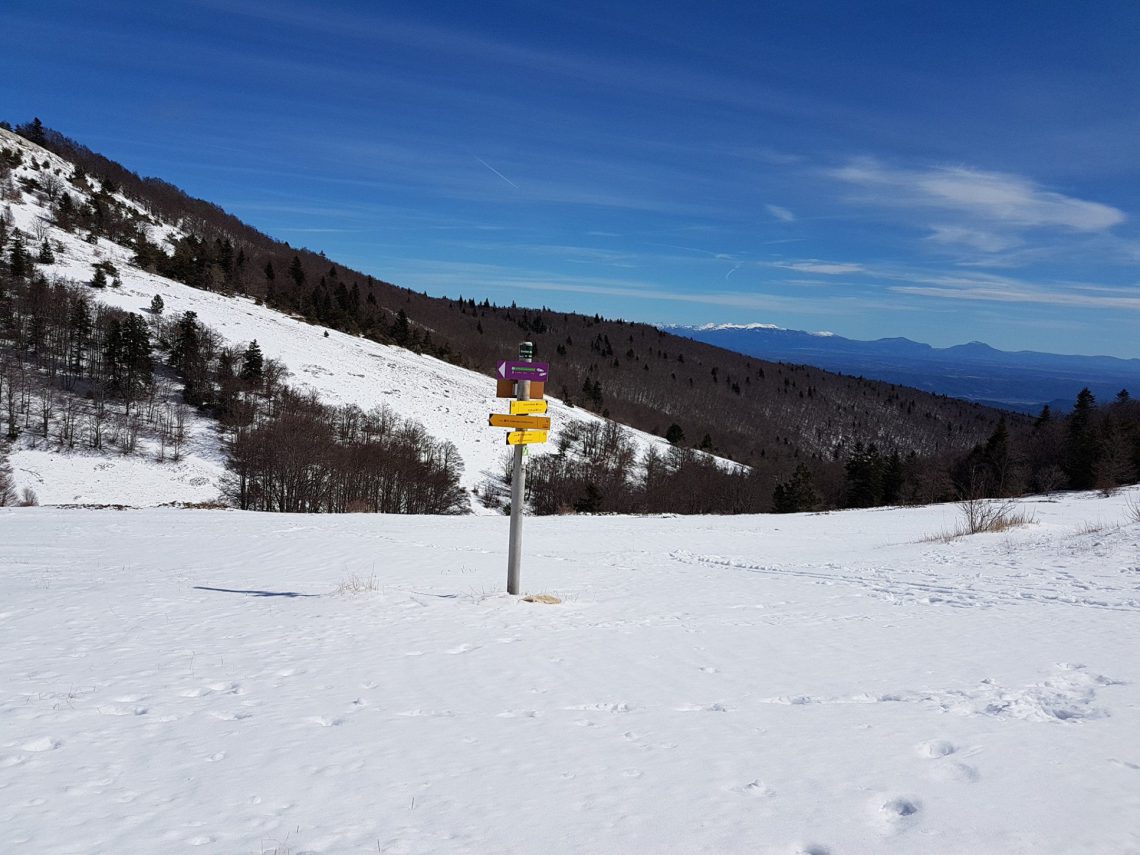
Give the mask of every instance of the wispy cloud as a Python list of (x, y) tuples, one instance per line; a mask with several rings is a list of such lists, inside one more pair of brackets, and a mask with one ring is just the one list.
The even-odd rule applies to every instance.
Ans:
[(848, 263), (828, 262), (813, 260), (803, 261), (785, 261), (764, 263), (765, 266), (770, 266), (799, 272), (826, 275), (844, 275), (863, 272), (865, 269), (863, 265), (855, 263)]
[(795, 214), (788, 209), (783, 207), (771, 204), (766, 204), (765, 209), (775, 218), (783, 222), (792, 222), (796, 220)]
[(1029, 179), (1014, 174), (991, 172), (965, 167), (936, 167), (924, 169), (906, 169), (889, 167), (874, 159), (860, 159), (831, 172), (833, 176), (847, 183), (861, 186), (870, 192), (872, 200), (883, 205), (930, 208), (958, 212), (978, 219), (1019, 227), (1056, 227), (1077, 231), (1103, 231), (1127, 219), (1121, 210), (1106, 204), (1074, 198), (1044, 188)]
[(931, 242), (941, 244), (963, 245), (987, 253), (997, 253), (1019, 245), (1023, 242), (1016, 236), (957, 225), (931, 225), (932, 233), (925, 239)]
[(1010, 277), (990, 275), (968, 276), (943, 275), (924, 277), (915, 275), (911, 284), (892, 285), (888, 289), (892, 293), (950, 300), (1008, 303), (1108, 310), (1140, 311), (1140, 288), (1113, 288), (1084, 283), (1058, 283), (1041, 284)]

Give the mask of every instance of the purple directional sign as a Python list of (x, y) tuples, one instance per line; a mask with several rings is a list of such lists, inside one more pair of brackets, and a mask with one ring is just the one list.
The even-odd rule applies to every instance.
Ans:
[(546, 382), (549, 371), (549, 364), (544, 362), (530, 362), (514, 360), (503, 360), (498, 363), (497, 370), (498, 377), (505, 380)]

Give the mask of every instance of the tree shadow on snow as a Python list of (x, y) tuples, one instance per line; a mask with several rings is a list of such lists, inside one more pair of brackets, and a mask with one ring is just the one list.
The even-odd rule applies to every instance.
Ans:
[(260, 590), (231, 589), (203, 586), (194, 586), (194, 589), (199, 590), (241, 594), (250, 596), (265, 597), (284, 597), (288, 598), (307, 597), (317, 597), (321, 595), (317, 594), (310, 594), (288, 591), (281, 592)]

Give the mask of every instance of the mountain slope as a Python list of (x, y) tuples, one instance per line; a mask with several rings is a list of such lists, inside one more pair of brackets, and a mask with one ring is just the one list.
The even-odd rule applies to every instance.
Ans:
[[(32, 193), (24, 193), (8, 203), (15, 227), (30, 236), (42, 231), (55, 248), (53, 263), (38, 265), (45, 276), (83, 283), (90, 280), (94, 264), (110, 262), (117, 270), (121, 286), (89, 291), (99, 302), (147, 315), (154, 296), (162, 296), (167, 314), (178, 315), (188, 311), (230, 343), (243, 345), (256, 339), (266, 357), (280, 361), (288, 368), (287, 382), (332, 404), (355, 404), (367, 410), (383, 402), (403, 416), (420, 421), (431, 435), (454, 442), (464, 462), (463, 485), (469, 490), (500, 474), (507, 450), (504, 431), (487, 427), (488, 413), (505, 410), (505, 403), (495, 397), (494, 379), (432, 357), (314, 325), (242, 297), (201, 290), (137, 268), (133, 249), (103, 238), (90, 241), (50, 225), (51, 209)], [(49, 452), (29, 434), (11, 456), (17, 486), (35, 488), (41, 502), (144, 505), (216, 500), (224, 455), (208, 419), (198, 418), (190, 431), (195, 435), (182, 462), (157, 465), (143, 458), (122, 459), (118, 455)], [(14, 170), (15, 181), (72, 169), (71, 165), (0, 130), (0, 143), (21, 144), (35, 164)], [(597, 422), (598, 416), (551, 401), (554, 440), (571, 418)], [(630, 430), (640, 446), (666, 446), (665, 440)], [(162, 236), (176, 238), (183, 233), (174, 226), (150, 226)]]
[[(99, 299), (133, 311), (144, 311), (153, 295), (162, 293), (171, 313), (192, 311), (229, 341), (242, 344), (256, 338), (268, 356), (284, 360), (296, 381), (330, 399), (368, 407), (389, 402), (402, 414), (420, 419), (434, 435), (459, 445), (466, 465), (465, 484), (471, 488), (497, 469), (503, 435), (483, 427), (487, 413), (497, 407), (490, 376), (496, 360), (512, 355), (520, 339), (534, 340), (540, 358), (551, 362), (555, 426), (590, 409), (660, 437), (676, 424), (688, 445), (699, 445), (746, 464), (773, 483), (802, 459), (841, 460), (857, 442), (927, 456), (968, 449), (991, 433), (1001, 414), (954, 400), (814, 370), (763, 362), (668, 334), (647, 325), (578, 314), (491, 305), (485, 301), (431, 298), (337, 266), (324, 257), (271, 240), (207, 203), (193, 200), (161, 181), (143, 179), (55, 134), (48, 133), (45, 144), (79, 158), (82, 168), (11, 133), (0, 131), (2, 148), (20, 152), (20, 163), (10, 169), (7, 193), (17, 227), (31, 236), (43, 231), (62, 248), (45, 273), (78, 282), (90, 281), (93, 264), (109, 261), (119, 270), (122, 287), (97, 293)], [(61, 184), (85, 205), (101, 204), (100, 216), (63, 217), (58, 199)], [(642, 435), (639, 443), (662, 442)]]

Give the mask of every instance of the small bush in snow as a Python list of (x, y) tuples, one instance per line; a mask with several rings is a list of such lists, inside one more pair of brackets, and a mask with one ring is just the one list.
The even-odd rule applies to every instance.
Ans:
[(959, 530), (959, 534), (972, 534), (988, 532), (1002, 532), (1012, 528), (1032, 523), (1036, 520), (1031, 513), (1018, 510), (1015, 503), (1009, 500), (997, 501), (990, 501), (983, 499), (968, 499), (959, 503), (959, 508), (963, 516), (963, 525)]
[(1126, 515), (1129, 521), (1133, 523), (1140, 523), (1140, 499), (1134, 494), (1128, 497), (1126, 501)]
[(978, 498), (963, 500), (957, 504), (962, 516), (962, 521), (954, 531), (945, 531), (922, 538), (922, 542), (934, 542), (947, 543), (959, 537), (974, 534), (990, 532), (1003, 532), (1016, 527), (1032, 524), (1037, 518), (1030, 512), (1019, 510), (1013, 500), (990, 500)]

